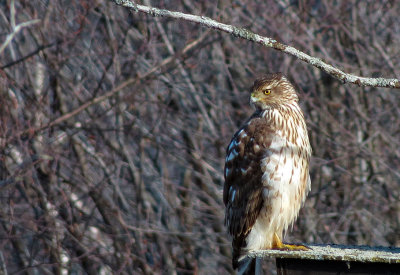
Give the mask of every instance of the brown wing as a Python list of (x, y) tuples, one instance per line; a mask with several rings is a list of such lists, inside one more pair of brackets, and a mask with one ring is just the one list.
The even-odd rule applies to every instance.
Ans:
[(225, 182), (223, 196), (223, 200), (226, 207), (225, 218), (225, 223), (230, 234), (235, 237), (245, 237), (254, 224), (263, 204), (262, 189), (262, 179), (261, 160), (266, 150), (271, 143), (272, 135), (272, 131), (266, 121), (257, 111), (242, 128), (236, 132), (227, 149), (227, 153), (224, 172)]

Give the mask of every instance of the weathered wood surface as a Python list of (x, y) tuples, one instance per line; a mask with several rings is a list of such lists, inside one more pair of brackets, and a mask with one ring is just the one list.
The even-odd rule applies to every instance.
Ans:
[(400, 274), (400, 248), (382, 247), (356, 246), (332, 245), (306, 245), (311, 249), (307, 251), (291, 251), (269, 250), (264, 250), (251, 253), (249, 256), (261, 258), (270, 257), (276, 258), (277, 274), (292, 275), (300, 275), (319, 274), (323, 275), (344, 274)]
[(248, 256), (253, 257), (264, 257), (287, 258), (298, 259), (321, 260), (347, 261), (362, 262), (389, 263), (400, 264), (400, 248), (382, 247), (356, 246), (334, 245), (327, 245), (306, 245), (311, 249), (307, 251), (291, 251), (269, 250), (262, 250), (253, 252)]

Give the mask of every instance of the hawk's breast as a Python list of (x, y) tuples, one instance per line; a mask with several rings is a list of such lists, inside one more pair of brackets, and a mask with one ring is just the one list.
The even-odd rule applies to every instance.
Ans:
[(283, 116), (277, 110), (272, 110), (269, 114), (266, 110), (262, 113), (253, 115), (251, 119), (236, 133), (228, 146), (224, 172), (225, 176), (224, 199), (226, 206), (225, 222), (232, 236), (241, 236), (246, 239), (247, 249), (260, 249), (272, 246), (272, 238), (274, 233), (281, 235), (297, 217), (299, 210), (309, 190), (310, 184), (308, 172), (308, 164), (311, 152), (309, 146), (305, 123), (298, 123), (298, 117)]

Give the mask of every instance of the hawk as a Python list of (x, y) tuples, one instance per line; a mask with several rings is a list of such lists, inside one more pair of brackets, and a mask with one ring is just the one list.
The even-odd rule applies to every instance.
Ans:
[(305, 199), (310, 189), (309, 163), (312, 150), (310, 145), (304, 116), (298, 104), (298, 97), (294, 87), (280, 72), (266, 75), (256, 80), (251, 89), (250, 103), (255, 107), (255, 111), (244, 125), (236, 132), (227, 148), (224, 172), (225, 181), (223, 193), (223, 200), (226, 207), (225, 216), (225, 224), (232, 238), (233, 255), (232, 264), (234, 269), (239, 268), (239, 272), (254, 265), (255, 259), (246, 258), (246, 254), (251, 251), (263, 249), (308, 250), (305, 246), (282, 244), (282, 234), (294, 222)]

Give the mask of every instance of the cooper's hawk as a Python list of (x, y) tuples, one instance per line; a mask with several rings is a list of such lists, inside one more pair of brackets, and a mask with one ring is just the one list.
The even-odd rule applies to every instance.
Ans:
[(233, 238), (233, 257), (232, 261), (234, 269), (243, 267), (252, 261), (245, 258), (249, 251), (264, 249), (298, 249), (305, 250), (307, 247), (284, 244), (281, 242), (283, 233), (295, 220), (310, 188), (309, 163), (312, 150), (309, 141), (306, 125), (303, 114), (298, 104), (298, 97), (292, 84), (280, 73), (266, 75), (256, 80), (251, 90), (250, 102), (256, 109), (254, 113), (244, 125), (236, 132), (228, 146), (224, 172), (225, 180), (223, 199), (226, 207), (225, 218), (225, 224)]

